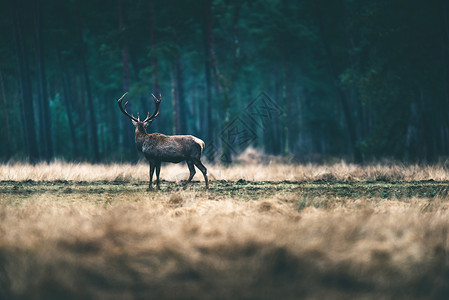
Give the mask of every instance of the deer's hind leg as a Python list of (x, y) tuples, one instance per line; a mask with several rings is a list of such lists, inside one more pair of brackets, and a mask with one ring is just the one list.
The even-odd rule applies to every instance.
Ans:
[(207, 170), (205, 166), (201, 163), (200, 159), (194, 159), (193, 162), (198, 169), (203, 173), (204, 179), (205, 179), (206, 189), (209, 189), (209, 184), (207, 174)]
[(191, 160), (186, 160), (187, 165), (189, 169), (190, 173), (189, 177), (187, 181), (184, 186), (184, 188), (186, 188), (188, 184), (189, 184), (196, 173), (195, 169), (194, 164)]

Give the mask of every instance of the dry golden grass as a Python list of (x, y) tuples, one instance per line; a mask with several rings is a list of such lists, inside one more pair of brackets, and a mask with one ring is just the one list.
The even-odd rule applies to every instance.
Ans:
[(275, 197), (249, 201), (230, 198), (218, 201), (203, 191), (179, 191), (175, 193), (87, 194), (59, 194), (3, 195), (0, 204), (0, 299), (85, 299), (236, 298), (294, 299), (298, 297), (313, 298), (321, 297), (330, 298), (441, 298), (448, 291), (449, 267), (447, 256), (449, 249), (449, 204), (445, 198), (421, 199), (416, 198), (388, 200), (377, 198), (355, 199), (334, 199), (332, 208), (323, 209), (312, 205), (298, 211), (296, 197), (292, 194), (289, 199)]
[[(449, 203), (447, 193), (437, 193), (437, 197), (384, 198), (361, 196), (339, 197), (332, 194), (309, 194), (280, 181), (361, 181), (384, 180), (394, 183), (381, 186), (397, 186), (394, 181), (447, 180), (449, 175), (443, 166), (372, 165), (364, 167), (342, 163), (325, 166), (312, 165), (252, 164), (228, 167), (208, 166), (217, 179), (236, 181), (240, 179), (279, 181), (273, 184), (217, 183), (207, 192), (200, 183), (184, 191), (174, 183), (164, 183), (162, 192), (147, 192), (140, 181), (147, 181), (147, 166), (54, 163), (37, 165), (13, 164), (0, 166), (0, 180), (22, 181), (26, 180), (55, 181), (41, 184), (32, 182), (24, 187), (17, 183), (7, 183), (8, 192), (0, 192), (0, 299), (289, 299), (308, 298), (343, 299), (354, 298), (377, 299), (445, 299), (449, 292)], [(162, 178), (173, 182), (183, 178), (184, 166), (170, 165), (162, 169)], [(377, 188), (373, 184), (335, 184), (344, 188)], [(308, 183), (299, 186), (322, 186), (328, 183)], [(264, 193), (263, 187), (275, 190), (271, 193)], [(97, 181), (83, 185), (77, 181)], [(253, 193), (258, 199), (241, 193)], [(115, 188), (127, 183), (125, 188)], [(232, 194), (225, 191), (228, 186)]]
[[(212, 180), (228, 180), (232, 181), (243, 179), (250, 181), (313, 181), (317, 180), (358, 181), (419, 181), (426, 180), (445, 181), (449, 180), (449, 170), (444, 164), (426, 165), (377, 164), (363, 166), (341, 162), (328, 165), (306, 164), (287, 164), (268, 161), (265, 165), (253, 162), (235, 165), (228, 167), (217, 165), (207, 165), (209, 176)], [(148, 165), (142, 162), (135, 165), (127, 164), (106, 164), (70, 163), (56, 161), (51, 163), (41, 163), (34, 165), (19, 163), (0, 164), (0, 180), (24, 181), (24, 180), (47, 181), (57, 180), (88, 181), (102, 180), (111, 181), (148, 181)], [(178, 181), (186, 179), (189, 173), (185, 163), (169, 164), (163, 166), (161, 172), (161, 178), (168, 181)], [(203, 180), (201, 173), (197, 171), (194, 180)]]

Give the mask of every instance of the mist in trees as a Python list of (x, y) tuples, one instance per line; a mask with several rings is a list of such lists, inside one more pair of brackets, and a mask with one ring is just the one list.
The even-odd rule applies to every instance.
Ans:
[(261, 0), (249, 1), (227, 0), (170, 1), (150, 0), (85, 1), (81, 0), (10, 0), (0, 2), (0, 106), (0, 142), (0, 160), (50, 161), (54, 158), (77, 161), (107, 162), (116, 161), (137, 161), (138, 157), (134, 144), (134, 126), (119, 111), (116, 100), (128, 90), (128, 111), (143, 118), (154, 109), (151, 94), (162, 95), (161, 113), (147, 131), (168, 134), (192, 134), (206, 141), (205, 156), (212, 161), (228, 163), (247, 146), (253, 146), (268, 154), (285, 155), (301, 161), (341, 158), (357, 162), (388, 158), (412, 162), (431, 162), (449, 155), (449, 4), (443, 0), (421, 1), (389, 0), (334, 0)]

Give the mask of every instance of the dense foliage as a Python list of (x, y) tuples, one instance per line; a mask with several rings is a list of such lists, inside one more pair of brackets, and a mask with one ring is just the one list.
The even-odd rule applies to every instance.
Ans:
[(342, 157), (359, 161), (388, 157), (409, 161), (431, 161), (447, 155), (449, 147), (449, 5), (443, 0), (418, 1), (392, 0), (370, 1), (366, 0), (312, 1), (261, 0), (251, 1), (225, 0), (183, 1), (179, 0), (103, 1), (12, 0), (0, 2), (0, 100), (1, 106), (0, 159), (50, 160), (55, 157), (71, 160), (107, 161), (134, 160), (138, 158), (133, 142), (133, 125), (120, 113), (115, 100), (128, 90), (128, 110), (141, 116), (153, 110), (151, 93), (162, 94), (161, 113), (148, 130), (170, 134), (194, 134), (207, 142), (206, 157), (227, 163), (247, 145), (252, 145), (270, 154), (282, 154), (300, 158)]

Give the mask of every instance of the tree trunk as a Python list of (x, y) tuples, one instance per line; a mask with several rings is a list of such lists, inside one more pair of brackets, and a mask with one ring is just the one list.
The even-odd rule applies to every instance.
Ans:
[(180, 53), (178, 51), (175, 63), (175, 69), (177, 96), (178, 112), (177, 110), (179, 127), (178, 129), (178, 133), (183, 134), (188, 134), (187, 122), (186, 121), (188, 117), (189, 112), (186, 106), (184, 83), (182, 64)]
[(80, 1), (76, 0), (77, 9), (78, 31), (78, 38), (80, 46), (80, 52), (82, 64), (83, 73), (84, 77), (87, 96), (87, 105), (89, 116), (90, 125), (89, 123), (89, 129), (91, 140), (91, 145), (93, 153), (93, 162), (100, 162), (100, 157), (98, 145), (98, 138), (96, 116), (94, 110), (93, 100), (90, 85), (89, 72), (87, 66), (85, 49), (85, 45), (83, 39), (83, 31), (81, 15), (80, 6)]
[[(265, 148), (268, 153), (278, 155), (281, 153), (281, 141), (280, 139), (282, 135), (281, 132), (281, 125), (282, 119), (280, 119), (285, 117), (283, 112), (283, 114), (276, 118), (272, 124), (271, 124), (264, 130), (265, 134)], [(282, 85), (281, 83), (283, 79), (281, 78), (283, 73), (279, 70), (276, 70), (272, 76), (274, 84), (274, 99), (280, 106), (281, 104), (280, 98), (281, 99), (283, 98), (282, 93)]]
[(196, 85), (193, 89), (192, 102), (192, 108), (193, 134), (196, 136), (201, 136), (202, 134), (201, 127), (201, 123), (203, 116), (202, 110), (203, 106), (199, 104), (199, 100), (201, 97), (201, 89), (197, 86)]
[(172, 133), (175, 134), (179, 134), (180, 129), (179, 114), (179, 106), (177, 89), (176, 84), (176, 66), (174, 65), (172, 66), (171, 83), (171, 88), (172, 108)]
[[(444, 68), (445, 95), (446, 101), (446, 106), (449, 110), (449, 22), (448, 10), (449, 8), (446, 0), (441, 0), (441, 4), (442, 18), (443, 22), (442, 23), (443, 28), (442, 31), (442, 45)], [(449, 131), (449, 111), (447, 109), (445, 121), (444, 127), (445, 125), (446, 138)], [(445, 148), (448, 149), (449, 147), (449, 139), (445, 138)], [(447, 155), (447, 153), (444, 154)]]
[(174, 134), (188, 134), (187, 122), (186, 121), (188, 117), (189, 113), (186, 104), (185, 100), (185, 96), (183, 74), (181, 59), (179, 52), (178, 52), (172, 67), (172, 93), (173, 115), (173, 130)]
[[(229, 117), (230, 99), (227, 87), (227, 85), (224, 81), (224, 79), (219, 69), (215, 52), (214, 37), (212, 23), (212, 19), (211, 0), (204, 0), (204, 12), (205, 24), (204, 28), (205, 38), (206, 39), (205, 43), (206, 51), (207, 51), (206, 56), (207, 63), (212, 70), (214, 78), (214, 82), (215, 90), (219, 96), (223, 97), (221, 102), (222, 106), (218, 110), (220, 120), (224, 120), (223, 124), (229, 123)], [(232, 163), (232, 157), (230, 151), (230, 149), (226, 143), (222, 143), (221, 153), (222, 152), (221, 158), (222, 156), (221, 163), (228, 164)], [(239, 19), (235, 15), (235, 20)], [(209, 77), (209, 85), (211, 83)], [(207, 128), (210, 130), (212, 128)]]
[(13, 147), (11, 138), (10, 133), (10, 126), (8, 114), (6, 98), (4, 84), (3, 76), (1, 72), (0, 73), (0, 87), (2, 99), (2, 108), (4, 123), (4, 131), (6, 135), (6, 141), (8, 146), (6, 147), (2, 147), (6, 149), (6, 153), (5, 154), (7, 159), (9, 159), (11, 155), (11, 151)]
[(22, 32), (22, 22), (19, 14), (19, 10), (16, 3), (11, 0), (10, 2), (13, 9), (13, 19), (14, 33), (16, 44), (18, 62), (20, 79), (20, 85), (22, 97), (22, 118), (24, 121), (23, 127), (28, 157), (31, 163), (36, 163), (39, 157), (35, 128), (35, 119), (34, 110), (31, 87), (30, 75), (28, 61), (25, 51), (24, 42)]
[[(124, 91), (129, 91), (130, 87), (130, 70), (129, 55), (128, 46), (126, 42), (125, 32), (126, 30), (124, 23), (124, 13), (123, 2), (122, 0), (118, 0), (118, 7), (119, 29), (121, 45), (122, 60), (123, 66), (123, 85)], [(130, 158), (132, 162), (137, 162), (137, 151), (135, 146), (134, 137), (134, 129), (132, 125), (127, 118), (121, 117), (123, 128), (124, 128), (123, 132), (125, 136), (124, 139), (125, 144), (124, 149), (130, 154)], [(130, 101), (128, 105), (128, 110), (132, 112), (132, 105)]]
[(335, 61), (330, 43), (325, 33), (324, 26), (322, 18), (322, 13), (320, 7), (321, 3), (314, 2), (314, 6), (316, 17), (321, 39), (323, 44), (326, 56), (332, 76), (334, 81), (334, 85), (337, 92), (337, 97), (339, 101), (342, 108), (345, 119), (345, 122), (347, 130), (354, 159), (356, 163), (362, 162), (362, 156), (360, 150), (357, 146), (357, 142), (356, 131), (354, 120), (351, 113), (349, 102), (345, 93), (342, 88), (338, 83), (339, 79), (339, 74), (336, 68)]
[(71, 136), (71, 141), (73, 153), (73, 158), (78, 158), (79, 154), (78, 153), (78, 149), (76, 140), (76, 136), (74, 123), (73, 118), (73, 109), (70, 84), (70, 80), (68, 78), (67, 72), (63, 63), (62, 58), (61, 51), (58, 51), (58, 58), (61, 71), (61, 75), (63, 86), (63, 91), (65, 103), (67, 114)]
[(89, 151), (88, 147), (89, 141), (89, 127), (88, 114), (86, 109), (86, 98), (85, 93), (83, 90), (82, 78), (80, 78), (74, 82), (81, 88), (77, 90), (77, 87), (74, 87), (77, 101), (78, 103), (78, 110), (81, 116), (81, 126), (80, 126), (82, 133), (82, 144), (84, 151), (80, 153), (84, 159), (89, 159)]
[(426, 106), (427, 100), (425, 88), (421, 86), (419, 89), (418, 111), (421, 113), (422, 124), (420, 124), (422, 128), (422, 140), (419, 141), (419, 144), (424, 145), (426, 150), (425, 157), (425, 161), (432, 163), (436, 161), (435, 136), (435, 131), (430, 120), (425, 106)]
[[(357, 124), (355, 132), (356, 136), (356, 140), (363, 140), (367, 134), (366, 118), (364, 118), (364, 109), (362, 104), (359, 100), (357, 89), (356, 89), (354, 83), (346, 87), (346, 98), (350, 106), (354, 106), (354, 110), (358, 112), (357, 113), (355, 118), (354, 123), (358, 123)], [(345, 1), (343, 3), (344, 7), (345, 29), (345, 33), (347, 45), (347, 50), (349, 62), (353, 73), (358, 73), (358, 66), (355, 55), (356, 49), (354, 34), (349, 22), (351, 19), (350, 8)], [(363, 159), (361, 151), (359, 149), (361, 159)]]
[[(214, 144), (212, 116), (212, 102), (211, 69), (211, 57), (210, 44), (209, 40), (210, 36), (209, 32), (211, 29), (211, 0), (203, 0), (203, 42), (205, 58), (205, 73), (206, 95), (206, 104), (205, 102), (206, 110), (205, 118), (206, 136), (206, 145), (212, 146)], [(212, 162), (215, 158), (215, 153), (212, 151), (207, 151), (207, 159)]]
[[(159, 70), (159, 66), (157, 57), (156, 53), (155, 31), (154, 0), (148, 0), (148, 11), (149, 31), (149, 35), (151, 51), (150, 50), (151, 55), (152, 75), (152, 93), (157, 96), (161, 93), (160, 89), (159, 76), (158, 72)], [(161, 131), (162, 127), (162, 122), (163, 116), (159, 116), (160, 121), (153, 124), (152, 125), (155, 131)], [(150, 101), (148, 102), (152, 103), (151, 96), (145, 99)], [(148, 105), (143, 107), (150, 107)]]
[(43, 49), (42, 44), (42, 28), (43, 6), (40, 0), (36, 0), (35, 21), (35, 31), (36, 59), (38, 71), (40, 107), (42, 108), (41, 121), (41, 134), (43, 148), (44, 150), (43, 157), (49, 162), (54, 155), (52, 133), (51, 117), (48, 93), (47, 90), (47, 84)]
[[(155, 46), (154, 29), (155, 29), (154, 22), (154, 5), (153, 0), (148, 0), (148, 12), (149, 22), (150, 42), (151, 50), (153, 51), (155, 50)], [(160, 92), (159, 80), (158, 75), (158, 63), (157, 56), (153, 53), (152, 52), (151, 59), (153, 71), (153, 93), (157, 96)]]

